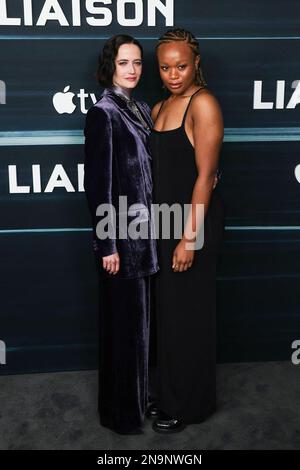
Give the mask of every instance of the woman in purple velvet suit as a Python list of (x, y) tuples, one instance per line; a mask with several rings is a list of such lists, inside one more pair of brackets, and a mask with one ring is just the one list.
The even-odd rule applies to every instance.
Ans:
[[(84, 187), (92, 219), (93, 233), (93, 246), (99, 274), (100, 296), (100, 309), (99, 326), (100, 340), (98, 408), (101, 424), (119, 433), (141, 433), (148, 396), (148, 372), (150, 285), (150, 276), (159, 270), (156, 252), (156, 240), (152, 236), (151, 212), (152, 194), (151, 161), (148, 145), (148, 138), (152, 125), (150, 109), (146, 103), (133, 101), (131, 93), (138, 83), (141, 75), (143, 50), (138, 41), (127, 35), (117, 35), (107, 41), (99, 58), (98, 81), (105, 89), (100, 99), (87, 113), (84, 132), (85, 140)], [(145, 234), (145, 228), (149, 236), (131, 236), (132, 232)], [(108, 229), (109, 238), (103, 238), (103, 228)], [(133, 231), (124, 234), (124, 220), (126, 227)]]

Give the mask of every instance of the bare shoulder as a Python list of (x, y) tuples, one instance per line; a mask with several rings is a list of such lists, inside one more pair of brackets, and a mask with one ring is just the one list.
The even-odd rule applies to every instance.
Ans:
[(222, 113), (220, 105), (217, 99), (213, 93), (209, 89), (205, 89), (195, 95), (192, 101), (191, 106), (191, 110), (192, 118), (196, 118), (201, 116), (201, 119), (205, 118), (208, 120), (219, 118), (222, 116)]
[(155, 121), (157, 117), (159, 110), (163, 102), (164, 101), (159, 101), (161, 102), (156, 103), (152, 109), (151, 114), (152, 120)]

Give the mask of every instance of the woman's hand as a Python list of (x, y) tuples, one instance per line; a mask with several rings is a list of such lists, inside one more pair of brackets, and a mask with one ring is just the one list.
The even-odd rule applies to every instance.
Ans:
[(187, 241), (183, 238), (178, 244), (173, 254), (172, 267), (174, 272), (181, 272), (185, 271), (192, 266), (193, 261), (194, 257), (194, 250), (188, 250), (186, 249), (186, 245)]
[(107, 256), (106, 256), (102, 258), (103, 262), (103, 268), (110, 274), (114, 274), (114, 275), (119, 271), (120, 265), (120, 259), (118, 253), (114, 253), (114, 254)]

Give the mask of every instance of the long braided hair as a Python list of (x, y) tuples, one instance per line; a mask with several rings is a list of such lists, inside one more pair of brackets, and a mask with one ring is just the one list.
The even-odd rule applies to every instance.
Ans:
[[(174, 41), (185, 41), (189, 45), (193, 52), (195, 56), (200, 56), (199, 48), (199, 44), (195, 36), (189, 31), (182, 28), (174, 28), (169, 30), (161, 36), (159, 38), (155, 48), (156, 52), (161, 44), (168, 43)], [(199, 61), (198, 67), (195, 74), (195, 84), (203, 87), (207, 87), (207, 83), (204, 78)]]

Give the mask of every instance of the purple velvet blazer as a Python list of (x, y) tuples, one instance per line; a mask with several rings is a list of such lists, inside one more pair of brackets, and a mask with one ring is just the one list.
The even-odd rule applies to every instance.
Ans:
[[(147, 239), (127, 237), (123, 239), (117, 235), (116, 239), (98, 239), (96, 232), (96, 227), (102, 217), (96, 215), (96, 210), (99, 205), (105, 203), (113, 204), (116, 210), (118, 230), (119, 196), (127, 196), (127, 204), (128, 210), (132, 204), (141, 204), (149, 209), (149, 218), (146, 222), (151, 233), (150, 222), (152, 194), (151, 158), (148, 143), (149, 131), (144, 128), (136, 116), (127, 106), (126, 102), (109, 89), (105, 89), (99, 101), (88, 110), (84, 131), (85, 138), (84, 187), (92, 220), (93, 234), (92, 240), (95, 253), (99, 260), (99, 272), (105, 277), (136, 278), (152, 274), (159, 270), (157, 258), (156, 241), (153, 237)], [(116, 252), (120, 255), (120, 271), (113, 277), (102, 268), (102, 257), (107, 256)], [(137, 102), (140, 111), (151, 129), (152, 123), (149, 105), (143, 102)], [(140, 214), (137, 209), (127, 212), (128, 224)]]

